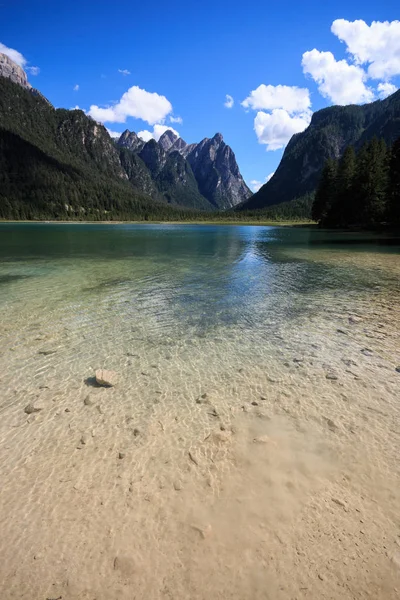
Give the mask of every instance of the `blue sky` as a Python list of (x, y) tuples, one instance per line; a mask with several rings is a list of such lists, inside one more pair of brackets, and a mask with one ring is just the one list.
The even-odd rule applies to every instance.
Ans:
[[(28, 72), (29, 80), (57, 107), (80, 107), (105, 124), (109, 130), (121, 132), (127, 128), (148, 137), (168, 126), (174, 127), (187, 142), (199, 141), (220, 131), (235, 153), (244, 178), (254, 187), (276, 169), (290, 134), (306, 127), (313, 111), (334, 104), (361, 103), (382, 97), (400, 86), (400, 22), (400, 9), (397, 1), (389, 0), (380, 3), (370, 0), (301, 3), (290, 0), (283, 2), (253, 1), (249, 3), (220, 0), (153, 2), (54, 1), (0, 0), (0, 50), (13, 49)], [(233, 107), (225, 107), (226, 99), (227, 94), (233, 98)]]

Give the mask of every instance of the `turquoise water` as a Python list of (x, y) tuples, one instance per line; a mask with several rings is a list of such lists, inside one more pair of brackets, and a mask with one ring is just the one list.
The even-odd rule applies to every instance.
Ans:
[[(309, 229), (245, 226), (147, 225), (4, 224), (0, 227), (0, 301), (5, 307), (10, 300), (23, 302), (27, 293), (34, 303), (46, 295), (50, 303), (53, 294), (68, 308), (68, 302), (74, 302), (74, 294), (104, 301), (113, 297), (121, 312), (129, 316), (130, 304), (139, 305), (144, 314), (156, 317), (161, 328), (185, 325), (200, 333), (219, 325), (230, 324), (245, 328), (268, 327), (269, 323), (296, 316), (299, 311), (310, 310), (309, 300), (323, 293), (351, 293), (369, 291), (373, 285), (396, 286), (395, 276), (366, 266), (362, 258), (365, 253), (399, 255), (400, 249), (399, 241), (358, 234), (327, 233)], [(350, 263), (323, 262), (327, 251), (334, 251), (338, 257), (352, 254), (355, 260)], [(58, 291), (65, 286), (65, 295), (62, 299)], [(358, 269), (356, 255), (362, 255)]]
[(2, 357), (13, 364), (13, 374), (8, 370), (10, 386), (21, 376), (37, 378), (39, 346), (54, 346), (58, 351), (44, 361), (46, 369), (64, 370), (64, 375), (84, 377), (96, 363), (123, 370), (127, 352), (138, 355), (144, 370), (167, 355), (170, 361), (168, 372), (175, 372), (178, 379), (183, 365), (189, 360), (200, 378), (205, 369), (215, 369), (215, 377), (229, 373), (231, 369), (270, 360), (295, 344), (290, 328), (303, 328), (311, 318), (323, 329), (328, 314), (361, 312), (372, 300), (399, 292), (398, 272), (400, 247), (395, 240), (374, 235), (329, 233), (312, 229), (246, 226), (31, 224), (1, 224), (0, 232), (0, 305), (4, 347), (12, 347), (12, 353)]

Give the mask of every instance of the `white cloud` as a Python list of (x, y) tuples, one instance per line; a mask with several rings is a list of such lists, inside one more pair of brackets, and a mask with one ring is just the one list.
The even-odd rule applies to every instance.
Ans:
[(182, 118), (180, 116), (176, 117), (171, 116), (170, 115), (169, 120), (171, 123), (175, 123), (182, 124), (183, 122)]
[(73, 87), (73, 91), (79, 91), (80, 87), (79, 84), (77, 84)]
[(131, 72), (129, 70), (125, 69), (118, 69), (118, 72), (123, 75), (126, 76), (131, 74)]
[(23, 68), (24, 68), (27, 62), (26, 58), (18, 51), (14, 49), (8, 47), (2, 43), (0, 41), (0, 53), (6, 54), (12, 60), (18, 65)]
[(107, 128), (106, 129), (108, 133), (109, 133), (110, 137), (117, 139), (121, 136), (121, 133), (119, 132), (114, 131)]
[(357, 64), (361, 65), (368, 64), (368, 76), (375, 79), (381, 79), (386, 80), (400, 74), (400, 21), (385, 22), (373, 21), (369, 27), (363, 20), (358, 20), (351, 22), (344, 19), (338, 19), (333, 22), (331, 30), (340, 40), (346, 44), (348, 53), (351, 54)]
[(384, 99), (397, 91), (397, 89), (396, 85), (386, 82), (388, 83), (379, 83), (377, 87), (378, 94), (380, 99)]
[(291, 114), (305, 112), (309, 110), (311, 105), (309, 89), (305, 88), (301, 88), (294, 86), (279, 85), (275, 86), (262, 84), (259, 87), (252, 91), (248, 97), (241, 103), (244, 108), (251, 108), (255, 110), (266, 110), (283, 109)]
[(234, 100), (232, 96), (228, 94), (226, 94), (224, 105), (225, 107), (230, 109), (231, 108), (234, 106)]
[(144, 130), (137, 133), (138, 137), (147, 142), (151, 139), (158, 141), (161, 136), (165, 131), (170, 130), (174, 132), (179, 138), (180, 136), (179, 132), (172, 128), (161, 124), (155, 124), (152, 132), (148, 130)]
[(166, 97), (158, 94), (149, 92), (134, 85), (125, 92), (119, 101), (112, 106), (101, 108), (95, 104), (91, 106), (88, 113), (91, 117), (100, 122), (121, 123), (125, 122), (128, 116), (141, 119), (151, 125), (162, 122), (173, 111), (172, 106)]
[(336, 104), (347, 105), (347, 104), (368, 102), (372, 101), (374, 97), (373, 91), (364, 84), (367, 76), (363, 69), (356, 65), (351, 65), (345, 60), (336, 61), (334, 55), (330, 52), (321, 52), (316, 49), (303, 53), (302, 64), (304, 73), (310, 75), (317, 83), (320, 94)]
[(269, 114), (259, 110), (254, 120), (254, 127), (259, 143), (267, 145), (267, 151), (273, 151), (284, 147), (289, 141), (293, 134), (301, 132), (305, 130), (311, 121), (311, 113), (307, 112), (292, 116), (285, 109), (275, 109)]
[(264, 183), (258, 180), (251, 180), (250, 182), (250, 186), (253, 192), (257, 192), (262, 186), (263, 184)]
[(267, 182), (272, 178), (275, 173), (276, 172), (274, 172), (270, 173), (265, 179), (265, 182)]
[(255, 180), (251, 180), (250, 183), (251, 189), (255, 192), (256, 192), (266, 183), (272, 178), (275, 172), (271, 172), (263, 181)]
[(143, 130), (143, 131), (138, 132), (138, 137), (140, 137), (143, 141), (147, 142), (152, 139), (155, 139), (154, 134), (151, 132), (147, 130)]
[(25, 70), (31, 74), (33, 76), (37, 76), (40, 72), (40, 68), (36, 66), (30, 66), (25, 68)]

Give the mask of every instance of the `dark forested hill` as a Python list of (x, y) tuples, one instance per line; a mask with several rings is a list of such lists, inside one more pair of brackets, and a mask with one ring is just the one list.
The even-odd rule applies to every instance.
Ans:
[(314, 113), (310, 125), (304, 132), (294, 135), (287, 146), (279, 166), (273, 177), (253, 196), (237, 209), (242, 210), (249, 210), (263, 208), (292, 200), (314, 191), (317, 185), (322, 168), (327, 159), (339, 159), (347, 146), (352, 145), (356, 150), (375, 136), (384, 139), (389, 146), (400, 136), (400, 90), (386, 99), (361, 106), (333, 106)]
[(156, 203), (143, 193), (134, 190), (121, 163), (118, 152), (104, 127), (89, 118), (81, 111), (56, 110), (42, 97), (4, 77), (0, 77), (0, 218), (10, 219), (15, 218), (86, 218), (93, 219), (124, 218), (143, 218), (153, 213), (159, 215), (169, 212), (167, 207)]

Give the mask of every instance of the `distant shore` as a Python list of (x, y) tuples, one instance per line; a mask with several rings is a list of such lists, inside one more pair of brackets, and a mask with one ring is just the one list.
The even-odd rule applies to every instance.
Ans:
[(90, 224), (95, 225), (118, 225), (125, 224), (162, 225), (232, 225), (236, 226), (241, 225), (250, 226), (277, 226), (281, 227), (285, 226), (296, 227), (317, 227), (316, 223), (312, 221), (257, 221), (251, 220), (245, 221), (237, 220), (229, 220), (225, 221), (217, 220), (209, 220), (201, 221), (197, 220), (173, 221), (147, 221), (143, 220), (139, 221), (134, 220), (130, 221), (115, 220), (111, 221), (101, 221), (45, 220), (0, 220), (0, 224), (4, 223), (17, 224), (23, 223), (36, 224), (79, 224), (86, 225)]

